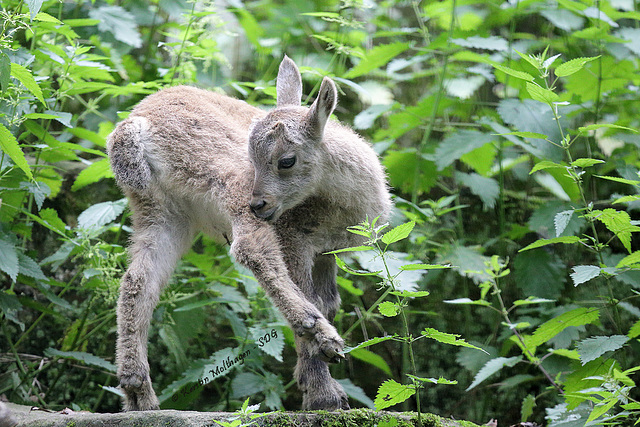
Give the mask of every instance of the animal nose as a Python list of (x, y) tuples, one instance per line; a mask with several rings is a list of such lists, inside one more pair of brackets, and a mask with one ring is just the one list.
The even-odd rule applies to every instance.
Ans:
[(265, 199), (253, 197), (250, 203), (250, 206), (253, 212), (257, 212), (261, 210), (266, 204), (266, 203)]

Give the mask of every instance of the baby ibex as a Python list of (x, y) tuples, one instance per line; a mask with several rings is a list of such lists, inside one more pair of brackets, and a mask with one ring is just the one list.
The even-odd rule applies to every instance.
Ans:
[(340, 360), (344, 343), (331, 323), (341, 302), (335, 282), (337, 270), (333, 255), (324, 255), (328, 251), (363, 243), (345, 229), (368, 218), (387, 217), (391, 204), (383, 169), (371, 146), (348, 128), (329, 118), (336, 106), (337, 90), (331, 79), (324, 77), (317, 99), (309, 109), (301, 106), (302, 84), (300, 73), (294, 62), (285, 55), (277, 77), (277, 106), (268, 114), (241, 101), (208, 91), (184, 86), (170, 88), (149, 96), (133, 109), (129, 117), (118, 125), (108, 139), (108, 150), (116, 180), (131, 202), (134, 231), (130, 248), (130, 265), (122, 280), (117, 310), (118, 339), (116, 356), (120, 386), (125, 394), (124, 411), (158, 409), (159, 403), (152, 387), (147, 356), (147, 335), (154, 307), (178, 260), (189, 247), (196, 233), (202, 230), (222, 242), (231, 242), (231, 251), (237, 262), (248, 267), (295, 332), (298, 359), (294, 375), (303, 394), (303, 409), (330, 409), (349, 408), (345, 391), (331, 376), (326, 363)]

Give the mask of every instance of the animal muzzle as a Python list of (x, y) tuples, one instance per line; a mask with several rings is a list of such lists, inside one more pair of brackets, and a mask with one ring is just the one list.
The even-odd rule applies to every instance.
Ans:
[(278, 210), (279, 206), (267, 202), (263, 197), (259, 197), (253, 196), (250, 202), (250, 206), (251, 210), (258, 218), (263, 219), (267, 221), (274, 219)]

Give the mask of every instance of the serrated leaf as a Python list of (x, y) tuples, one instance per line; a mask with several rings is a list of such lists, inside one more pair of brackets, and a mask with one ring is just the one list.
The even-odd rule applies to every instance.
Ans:
[(559, 100), (559, 96), (552, 91), (544, 88), (534, 83), (528, 82), (526, 84), (527, 90), (530, 95), (534, 100), (542, 102), (547, 104), (551, 104)]
[(559, 237), (564, 231), (571, 220), (572, 216), (575, 211), (573, 210), (563, 211), (556, 214), (554, 218), (554, 222), (556, 237)]
[(606, 163), (602, 160), (589, 158), (581, 158), (572, 162), (571, 164), (576, 167), (584, 168), (592, 166), (596, 164), (602, 163)]
[(476, 349), (486, 353), (486, 351), (478, 347), (468, 343), (463, 339), (459, 339), (460, 335), (441, 332), (435, 329), (431, 328), (427, 328), (420, 333), (424, 336), (445, 344), (470, 348)]
[(374, 402), (368, 397), (362, 388), (357, 386), (356, 386), (349, 378), (335, 380), (342, 386), (342, 387), (347, 395), (351, 398), (360, 402), (367, 406), (368, 408), (373, 409), (375, 408)]
[(599, 178), (608, 180), (620, 183), (636, 186), (640, 185), (640, 181), (621, 178), (617, 177), (606, 176), (592, 175)]
[(544, 160), (539, 162), (535, 165), (534, 166), (528, 174), (532, 174), (538, 171), (551, 168), (564, 168), (564, 166), (560, 164), (550, 161)]
[(378, 305), (378, 309), (381, 314), (387, 317), (393, 317), (397, 316), (400, 311), (401, 307), (396, 303), (394, 303), (390, 301), (385, 301)]
[(427, 378), (419, 377), (409, 374), (406, 375), (413, 380), (421, 382), (426, 382), (434, 384), (445, 385), (454, 385), (458, 384), (458, 381), (454, 380), (449, 380), (442, 377), (438, 378), (439, 379), (433, 378)]
[(562, 243), (565, 244), (572, 244), (582, 241), (578, 236), (562, 236), (558, 237), (549, 239), (540, 239), (521, 249), (517, 252), (521, 252), (541, 247), (552, 244)]
[(630, 254), (631, 252), (631, 233), (634, 232), (640, 231), (640, 227), (631, 224), (631, 219), (628, 213), (624, 211), (619, 211), (612, 208), (607, 208), (603, 210), (595, 210), (588, 214), (587, 216), (602, 222), (606, 226), (608, 230), (615, 234)]
[(526, 339), (527, 347), (537, 347), (545, 343), (565, 329), (571, 326), (581, 326), (595, 322), (599, 319), (599, 309), (582, 307), (564, 313), (540, 325), (532, 335)]
[(579, 71), (583, 68), (585, 64), (599, 58), (600, 56), (595, 57), (582, 57), (573, 59), (562, 64), (556, 68), (554, 72), (557, 77), (562, 77), (570, 75), (575, 73)]
[(418, 263), (416, 264), (409, 264), (401, 266), (400, 265), (400, 270), (406, 271), (421, 270), (445, 269), (452, 268), (452, 266), (450, 265), (434, 264), (426, 264)]
[(409, 398), (414, 395), (416, 391), (414, 385), (403, 385), (393, 380), (386, 380), (379, 388), (374, 403), (375, 409), (379, 411), (405, 401)]
[(464, 173), (455, 171), (455, 177), (460, 183), (469, 188), (472, 193), (480, 198), (485, 209), (492, 209), (495, 205), (498, 196), (500, 191), (499, 184), (495, 179), (482, 176), (476, 173)]
[(14, 244), (4, 239), (0, 239), (0, 270), (3, 271), (15, 282), (16, 279), (19, 272), (19, 267), (18, 252)]
[(44, 105), (46, 106), (41, 89), (33, 77), (30, 70), (16, 63), (11, 63), (11, 75), (21, 82), (25, 87), (28, 90)]
[(559, 298), (564, 288), (566, 280), (566, 265), (555, 253), (541, 249), (517, 253), (513, 263), (514, 271), (513, 275), (518, 288), (526, 295), (534, 295), (541, 298), (555, 299)]
[(577, 286), (590, 280), (600, 275), (602, 269), (598, 266), (586, 265), (579, 266), (573, 266), (573, 271), (570, 275), (573, 281), (574, 286)]
[(533, 415), (533, 410), (536, 405), (535, 400), (535, 396), (530, 394), (525, 397), (522, 403), (521, 412), (521, 422), (524, 423)]
[(35, 260), (28, 256), (22, 253), (18, 252), (19, 274), (33, 278), (37, 280), (42, 280), (46, 282), (47, 278), (42, 271), (42, 270)]
[(611, 203), (613, 204), (624, 203), (628, 203), (638, 201), (640, 200), (640, 195), (628, 195), (630, 196), (625, 196), (618, 198)]
[(33, 20), (39, 12), (44, 2), (44, 0), (26, 0), (26, 2), (30, 12), (30, 19)]
[(48, 348), (43, 352), (50, 357), (58, 357), (80, 361), (88, 365), (97, 367), (115, 373), (116, 369), (115, 365), (99, 357), (89, 353), (76, 351), (62, 351), (52, 348)]
[(78, 217), (78, 227), (87, 230), (95, 230), (114, 221), (124, 210), (127, 204), (127, 199), (122, 199), (114, 202), (107, 202), (99, 203), (90, 207), (81, 213)]
[(370, 72), (373, 70), (385, 65), (392, 59), (405, 51), (409, 48), (410, 44), (399, 42), (397, 43), (379, 45), (369, 50), (361, 61), (344, 76), (347, 79), (352, 79), (361, 76)]
[(90, 184), (97, 182), (105, 178), (112, 178), (113, 176), (108, 158), (103, 158), (93, 163), (79, 173), (71, 188), (72, 191), (76, 191), (85, 187)]
[(11, 61), (9, 57), (6, 53), (0, 53), (0, 93), (4, 93), (8, 87), (10, 82), (11, 74)]
[(435, 152), (435, 160), (438, 170), (442, 170), (453, 163), (454, 161), (459, 160), (462, 156), (495, 140), (493, 135), (473, 130), (461, 130), (454, 133), (440, 142)]
[(402, 224), (392, 229), (386, 233), (382, 236), (381, 241), (387, 245), (391, 244), (406, 238), (411, 232), (415, 226), (415, 221), (410, 221), (410, 222)]
[(449, 304), (470, 305), (490, 306), (492, 304), (485, 300), (472, 300), (469, 298), (463, 297), (465, 298), (461, 298), (450, 300), (445, 300), (442, 302)]
[(640, 251), (636, 251), (620, 260), (616, 266), (616, 268), (621, 268), (631, 266), (640, 263)]
[(249, 328), (251, 335), (259, 349), (281, 362), (283, 361), (282, 354), (285, 342), (284, 339), (284, 335), (280, 327), (267, 327), (267, 328), (257, 326)]
[(32, 181), (34, 178), (27, 161), (16, 139), (13, 135), (4, 125), (0, 123), (0, 148), (10, 157), (14, 164), (20, 168), (27, 176)]
[(639, 320), (635, 322), (630, 329), (628, 334), (626, 335), (630, 338), (629, 339), (637, 338), (636, 337), (640, 336), (640, 320)]
[(374, 248), (370, 246), (358, 246), (356, 247), (350, 247), (327, 252), (324, 254), (335, 254), (347, 252), (354, 252), (371, 250)]
[(629, 337), (622, 335), (614, 335), (612, 336), (601, 336), (588, 338), (581, 341), (577, 344), (577, 350), (580, 356), (580, 359), (583, 366), (587, 363), (598, 358), (607, 352), (617, 350), (623, 346), (629, 339)]
[(513, 135), (525, 138), (547, 139), (548, 137), (549, 136), (540, 133), (532, 132), (526, 132), (516, 131), (518, 132), (513, 132), (497, 134), (497, 135), (504, 136), (509, 135)]
[(369, 347), (369, 346), (374, 345), (378, 343), (393, 339), (395, 338), (395, 336), (389, 335), (381, 337), (375, 337), (365, 341), (361, 343), (354, 347), (345, 347), (345, 349), (343, 353), (348, 353), (357, 349)]
[(44, 225), (48, 228), (59, 233), (64, 234), (66, 229), (66, 224), (60, 219), (56, 210), (51, 208), (44, 208), (39, 213), (40, 218), (46, 223), (42, 225)]
[(115, 5), (106, 5), (96, 8), (92, 8), (89, 12), (90, 18), (99, 20), (98, 29), (101, 32), (109, 32), (119, 41), (133, 47), (138, 48), (142, 46), (142, 41), (134, 15), (122, 7)]
[(500, 357), (492, 359), (485, 363), (485, 364), (476, 375), (472, 383), (465, 391), (468, 391), (474, 388), (489, 377), (494, 374), (500, 371), (504, 366), (512, 367), (523, 359), (521, 356), (509, 357), (511, 358)]
[(413, 291), (403, 290), (401, 291), (394, 291), (390, 292), (390, 294), (402, 297), (403, 298), (409, 297), (410, 298), (415, 298), (428, 296), (430, 293), (427, 291)]
[(373, 272), (365, 270), (356, 270), (347, 265), (343, 260), (339, 258), (337, 254), (334, 254), (335, 260), (338, 267), (344, 271), (351, 274), (361, 276), (373, 276), (378, 275), (383, 271), (373, 271)]
[(537, 304), (549, 303), (553, 303), (556, 301), (551, 299), (540, 298), (532, 296), (528, 296), (525, 300), (517, 300), (513, 302), (513, 305), (516, 306), (528, 305)]
[(508, 67), (497, 64), (492, 65), (497, 69), (509, 75), (528, 82), (532, 82), (534, 81), (534, 77), (528, 73), (527, 72), (515, 70)]

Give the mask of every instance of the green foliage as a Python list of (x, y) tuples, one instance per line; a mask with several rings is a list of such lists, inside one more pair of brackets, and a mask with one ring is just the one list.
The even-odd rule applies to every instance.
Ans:
[[(640, 54), (637, 4), (628, 0), (579, 1), (397, 2), (324, 1), (241, 2), (58, 2), (6, 0), (0, 7), (0, 328), (0, 393), (13, 401), (46, 407), (114, 411), (120, 409), (112, 371), (117, 285), (126, 264), (125, 248), (129, 232), (127, 204), (114, 184), (105, 154), (106, 136), (136, 101), (168, 85), (193, 84), (226, 92), (258, 106), (274, 105), (276, 67), (285, 52), (301, 65), (304, 84), (317, 90), (321, 75), (331, 76), (340, 88), (338, 118), (355, 126), (381, 155), (396, 198), (392, 225), (370, 224), (350, 228), (369, 239), (362, 247), (341, 251), (343, 305), (335, 324), (348, 342), (361, 343), (347, 350), (350, 362), (333, 368), (355, 403), (434, 412), (482, 423), (499, 413), (499, 424), (510, 425), (525, 420), (555, 426), (567, 422), (621, 424), (639, 419), (638, 363), (640, 258), (638, 213), (640, 209), (640, 106), (637, 95)], [(164, 408), (239, 410), (246, 416), (231, 423), (250, 423), (253, 409), (245, 399), (251, 384), (261, 391), (251, 395), (270, 409), (299, 407), (297, 387), (288, 387), (294, 358), (293, 336), (247, 272), (236, 268), (224, 248), (199, 235), (160, 300), (150, 332), (151, 369)], [(208, 371), (247, 351), (245, 360), (215, 375)], [(460, 386), (430, 387), (450, 382), (440, 377), (456, 378)]]

